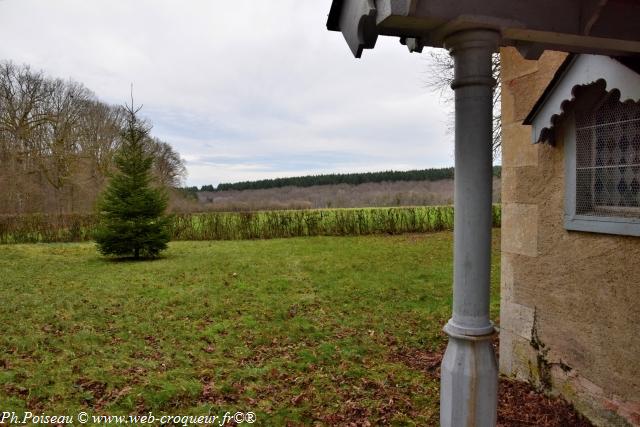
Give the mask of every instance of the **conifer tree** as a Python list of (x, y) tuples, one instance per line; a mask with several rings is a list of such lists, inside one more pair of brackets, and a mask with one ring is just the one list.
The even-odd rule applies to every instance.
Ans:
[(112, 177), (98, 204), (100, 223), (95, 234), (95, 238), (99, 251), (104, 255), (114, 255), (119, 257), (148, 258), (157, 257), (162, 250), (166, 249), (169, 238), (167, 218), (164, 214), (167, 204), (167, 196), (164, 190), (153, 186), (151, 170), (154, 158), (145, 151), (145, 145), (151, 128), (137, 118), (138, 109), (134, 109), (133, 105), (126, 107), (127, 121), (121, 133), (121, 147), (114, 160), (118, 170)]

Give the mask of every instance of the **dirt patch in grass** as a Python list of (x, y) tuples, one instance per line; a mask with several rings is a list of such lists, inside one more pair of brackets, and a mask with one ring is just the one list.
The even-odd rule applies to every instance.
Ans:
[(392, 354), (391, 360), (394, 361), (400, 362), (415, 370), (422, 371), (427, 375), (434, 378), (440, 378), (440, 367), (444, 353), (445, 347), (441, 347), (435, 350), (423, 350), (408, 348), (399, 349)]
[[(546, 427), (592, 427), (591, 423), (576, 411), (570, 403), (560, 397), (550, 397), (541, 392), (536, 390), (528, 383), (511, 379), (501, 376), (499, 380), (498, 413), (497, 427), (523, 427), (527, 426)], [(391, 361), (400, 362), (411, 368), (422, 372), (432, 378), (440, 378), (440, 367), (446, 346), (444, 343), (433, 350), (421, 350), (413, 348), (395, 347), (390, 357)], [(497, 337), (493, 343), (497, 353), (498, 342)]]
[(407, 388), (400, 386), (391, 373), (386, 379), (379, 381), (373, 381), (362, 378), (360, 382), (354, 382), (343, 377), (336, 377), (337, 382), (343, 384), (338, 394), (341, 402), (337, 411), (328, 413), (324, 407), (316, 407), (311, 410), (314, 419), (326, 425), (357, 426), (392, 425), (403, 421), (420, 419), (419, 408), (411, 401), (414, 395), (427, 392), (422, 388), (417, 386)]

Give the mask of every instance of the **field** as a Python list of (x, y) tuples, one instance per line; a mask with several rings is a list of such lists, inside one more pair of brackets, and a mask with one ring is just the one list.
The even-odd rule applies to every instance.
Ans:
[[(376, 234), (392, 234), (441, 231), (453, 229), (453, 206), (428, 206), (420, 207), (348, 209), (296, 210), (251, 212), (214, 212), (195, 214), (171, 214), (171, 234), (173, 240), (223, 240), (256, 239), (310, 236), (352, 236)], [(90, 240), (97, 220), (94, 215), (0, 215), (0, 243), (40, 243), (86, 241)], [(493, 225), (499, 228), (501, 219), (501, 210), (499, 205), (493, 205)]]
[[(70, 414), (83, 410), (91, 414), (140, 414), (201, 415), (250, 410), (257, 414), (257, 425), (359, 424), (437, 425), (438, 403), (437, 353), (445, 342), (441, 330), (450, 313), (452, 269), (452, 236), (450, 232), (416, 235), (306, 238), (204, 242), (172, 242), (164, 258), (150, 262), (115, 262), (99, 257), (92, 243), (21, 245), (0, 245), (0, 297), (5, 309), (0, 312), (0, 400), (5, 410)], [(492, 317), (498, 318), (499, 229), (495, 231), (492, 271)]]
[[(350, 184), (316, 185), (308, 187), (288, 186), (278, 188), (235, 190), (228, 190), (212, 192), (205, 191), (197, 193), (200, 203), (189, 204), (175, 199), (173, 205), (176, 210), (239, 211), (285, 209), (312, 209), (414, 206), (431, 205), (448, 205), (453, 203), (454, 185), (453, 179), (442, 179), (435, 181), (426, 180), (420, 181), (371, 182), (360, 184)], [(497, 177), (493, 179), (494, 203), (500, 203), (501, 180)]]

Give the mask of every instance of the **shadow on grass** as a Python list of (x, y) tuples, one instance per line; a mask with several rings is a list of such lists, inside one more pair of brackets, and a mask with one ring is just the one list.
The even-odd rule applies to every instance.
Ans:
[(125, 256), (127, 257), (102, 255), (98, 254), (96, 259), (106, 263), (111, 263), (115, 264), (124, 263), (135, 263), (152, 262), (170, 259), (175, 258), (175, 256), (169, 255), (164, 255), (153, 257), (141, 257), (143, 256), (137, 258), (133, 256)]

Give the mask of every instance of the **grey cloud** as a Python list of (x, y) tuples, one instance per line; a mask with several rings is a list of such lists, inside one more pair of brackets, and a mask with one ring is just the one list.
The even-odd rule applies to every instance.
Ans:
[[(189, 184), (215, 183), (301, 173), (432, 167), (452, 164), (450, 136), (446, 134), (447, 114), (435, 95), (426, 92), (424, 82), (425, 58), (408, 52), (394, 39), (380, 38), (376, 50), (367, 53), (362, 60), (353, 60), (341, 35), (324, 29), (330, 1), (300, 0), (218, 2), (207, 0), (58, 0), (9, 0), (0, 2), (0, 39), (13, 41), (0, 44), (0, 58), (29, 63), (55, 76), (81, 81), (105, 101), (121, 104), (128, 99), (129, 85), (133, 81), (137, 100), (145, 105), (143, 112), (155, 125), (154, 133), (171, 143), (188, 160)], [(206, 158), (226, 161), (196, 162)]]

